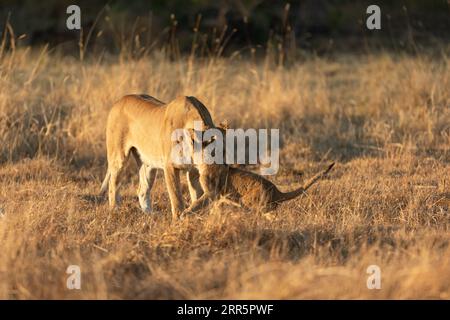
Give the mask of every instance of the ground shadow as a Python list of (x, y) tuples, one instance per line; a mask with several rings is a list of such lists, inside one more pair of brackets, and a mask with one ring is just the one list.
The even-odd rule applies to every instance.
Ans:
[(256, 242), (261, 254), (268, 257), (273, 251), (278, 249), (286, 259), (296, 261), (309, 254), (313, 254), (318, 250), (324, 250), (328, 251), (329, 255), (334, 257), (340, 262), (344, 263), (353, 254), (359, 252), (362, 248), (377, 244), (382, 247), (394, 247), (398, 245), (394, 239), (393, 234), (399, 228), (389, 227), (374, 227), (359, 227), (347, 232), (342, 233), (332, 229), (325, 229), (322, 227), (314, 227), (292, 231), (277, 229), (248, 230), (243, 232), (242, 237)]

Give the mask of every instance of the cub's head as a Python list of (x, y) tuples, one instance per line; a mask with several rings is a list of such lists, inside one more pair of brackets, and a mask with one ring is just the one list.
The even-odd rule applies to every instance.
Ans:
[(216, 194), (220, 193), (220, 189), (225, 185), (229, 170), (229, 166), (225, 164), (217, 164), (213, 163), (211, 164), (207, 164), (203, 163), (198, 166), (198, 169), (200, 173), (200, 182), (204, 191), (209, 193)]

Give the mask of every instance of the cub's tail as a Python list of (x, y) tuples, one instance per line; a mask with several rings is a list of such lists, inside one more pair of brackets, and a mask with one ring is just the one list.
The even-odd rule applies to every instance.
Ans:
[(293, 191), (284, 193), (280, 192), (282, 194), (277, 202), (282, 202), (287, 201), (293, 199), (302, 194), (314, 184), (319, 180), (325, 176), (333, 167), (336, 164), (333, 162), (324, 170), (315, 175), (307, 181), (304, 185)]

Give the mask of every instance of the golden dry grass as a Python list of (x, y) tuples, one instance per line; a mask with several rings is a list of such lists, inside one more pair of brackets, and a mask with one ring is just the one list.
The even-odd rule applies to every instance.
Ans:
[[(382, 53), (363, 56), (339, 56), (333, 59), (309, 58), (287, 68), (275, 67), (268, 58), (259, 62), (236, 59), (168, 62), (156, 53), (138, 60), (121, 61), (109, 56), (82, 62), (44, 50), (19, 49), (2, 57), (0, 70), (0, 214), (0, 299), (73, 298), (265, 298), (286, 299), (309, 298), (450, 298), (450, 68), (448, 54), (407, 56)], [(292, 188), (332, 159), (338, 163), (331, 174), (304, 197), (284, 204), (272, 214), (246, 213), (225, 205), (214, 207), (206, 213), (180, 221), (171, 221), (166, 190), (160, 173), (153, 191), (155, 214), (147, 215), (140, 212), (135, 190), (137, 186), (135, 165), (130, 165), (122, 190), (124, 202), (120, 212), (109, 212), (106, 204), (95, 197), (106, 169), (104, 133), (107, 112), (114, 101), (126, 93), (147, 93), (167, 101), (180, 94), (195, 95), (208, 106), (216, 122), (228, 118), (232, 127), (281, 128), (281, 171), (271, 179), (284, 190)], [(67, 290), (65, 269), (72, 264), (80, 265), (82, 273), (82, 290)], [(366, 267), (379, 264), (382, 274), (382, 290), (368, 290)]]

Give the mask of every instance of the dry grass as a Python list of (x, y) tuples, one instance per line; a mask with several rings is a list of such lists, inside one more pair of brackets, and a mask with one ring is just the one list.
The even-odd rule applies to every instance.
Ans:
[[(345, 56), (334, 59), (310, 58), (284, 69), (274, 66), (269, 59), (258, 62), (224, 59), (170, 62), (155, 54), (138, 60), (119, 61), (109, 56), (82, 62), (44, 50), (19, 49), (4, 55), (0, 63), (0, 174), (0, 299), (51, 298), (327, 298), (450, 298), (450, 90), (450, 68), (448, 54), (437, 56), (419, 55), (414, 57), (382, 53), (365, 56)], [(124, 203), (120, 212), (108, 212), (106, 204), (95, 197), (105, 170), (104, 120), (112, 103), (121, 96), (133, 92), (144, 92), (166, 101), (180, 94), (195, 95), (207, 105), (216, 120), (228, 119), (233, 127), (263, 127), (280, 128), (282, 141), (281, 172), (271, 179), (285, 190), (302, 181), (301, 171), (308, 177), (330, 159), (339, 162), (328, 178), (312, 188), (307, 196), (284, 204), (273, 214), (244, 213), (233, 207), (217, 206), (206, 213), (181, 221), (170, 221), (168, 198), (161, 173), (153, 191), (154, 215), (141, 214), (136, 197), (136, 168), (131, 164), (123, 189)], [(66, 290), (66, 267), (73, 264), (81, 265), (82, 290)], [(378, 264), (382, 272), (382, 290), (367, 290), (366, 267)]]

